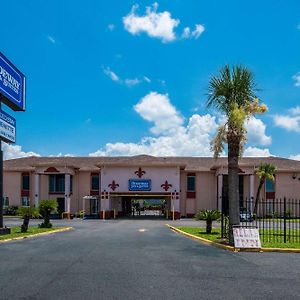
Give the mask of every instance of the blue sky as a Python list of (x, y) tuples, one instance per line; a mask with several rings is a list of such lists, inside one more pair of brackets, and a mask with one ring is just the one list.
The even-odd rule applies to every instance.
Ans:
[(28, 155), (32, 152), (41, 155), (132, 155), (142, 153), (158, 155), (210, 155), (209, 142), (223, 118), (206, 109), (207, 87), (210, 76), (217, 73), (224, 64), (243, 64), (251, 69), (261, 90), (258, 95), (269, 108), (269, 112), (250, 121), (247, 127), (250, 134), (245, 155), (273, 155), (300, 158), (300, 1), (212, 1), (164, 0), (156, 2), (151, 1), (89, 0), (82, 5), (81, 1), (58, 1), (18, 0), (1, 2), (0, 50), (27, 76), (27, 112), (12, 113), (17, 119), (17, 146), (3, 146), (7, 158)]

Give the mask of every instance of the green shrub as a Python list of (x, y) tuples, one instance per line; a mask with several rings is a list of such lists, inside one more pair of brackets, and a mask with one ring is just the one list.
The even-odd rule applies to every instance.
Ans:
[(32, 207), (22, 206), (17, 209), (16, 213), (23, 218), (23, 223), (21, 226), (21, 232), (23, 233), (27, 232), (29, 224), (30, 218), (36, 218), (40, 216), (38, 211), (36, 208)]
[(212, 222), (220, 219), (221, 215), (221, 213), (217, 210), (201, 210), (195, 215), (195, 219), (198, 220), (205, 220), (206, 222), (206, 233), (209, 234), (211, 233), (212, 229)]
[(40, 228), (51, 228), (52, 226), (52, 224), (50, 222), (50, 216), (52, 212), (56, 212), (57, 210), (57, 201), (54, 199), (50, 199), (46, 200), (41, 200), (39, 206), (39, 211), (40, 213), (43, 217), (44, 218), (44, 222), (39, 225)]
[(18, 206), (10, 206), (5, 209), (5, 214), (8, 215), (13, 216), (17, 215), (17, 212)]

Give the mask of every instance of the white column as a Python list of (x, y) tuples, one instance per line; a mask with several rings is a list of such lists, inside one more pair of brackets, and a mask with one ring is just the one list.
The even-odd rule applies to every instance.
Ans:
[(70, 213), (70, 174), (65, 174), (65, 207), (66, 212)]
[(40, 195), (39, 196), (40, 186), (39, 188), (40, 184), (40, 174), (36, 174), (38, 173), (34, 174), (34, 201), (35, 207), (38, 207), (39, 203), (39, 199)]
[(250, 208), (251, 213), (253, 210), (254, 194), (254, 175), (252, 174), (250, 175), (249, 176), (249, 194)]
[(109, 211), (113, 210), (112, 209), (112, 205), (111, 200), (110, 193), (108, 193), (107, 204), (106, 210), (107, 209)]
[(217, 177), (218, 193), (218, 210), (221, 211), (222, 211), (222, 198), (223, 182), (223, 175), (221, 174), (220, 173)]
[(180, 212), (180, 204), (179, 193), (175, 192), (174, 199), (173, 198), (174, 211), (176, 212)]

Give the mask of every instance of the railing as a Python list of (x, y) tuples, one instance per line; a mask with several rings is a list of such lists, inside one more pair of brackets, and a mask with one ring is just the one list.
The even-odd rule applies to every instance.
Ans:
[[(267, 243), (300, 243), (300, 199), (280, 198), (282, 199), (261, 199), (257, 202), (253, 199), (245, 199), (240, 202), (240, 224), (246, 226), (256, 226), (259, 230), (261, 241)], [(229, 228), (228, 224), (229, 220), (228, 215), (228, 203), (224, 203), (228, 199), (223, 199), (223, 204), (221, 226), (222, 237), (228, 237), (228, 232)]]

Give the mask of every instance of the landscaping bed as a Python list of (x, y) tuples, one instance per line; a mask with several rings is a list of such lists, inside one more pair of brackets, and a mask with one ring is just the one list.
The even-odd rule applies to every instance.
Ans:
[(21, 229), (19, 225), (18, 227), (12, 227), (11, 230), (11, 234), (4, 235), (0, 235), (0, 241), (2, 240), (15, 239), (24, 238), (28, 236), (37, 235), (43, 233), (50, 232), (54, 232), (58, 230), (64, 229), (64, 227), (45, 228), (33, 227), (29, 227), (27, 232), (25, 233), (21, 233)]
[[(206, 234), (205, 229), (206, 228), (192, 227), (175, 227), (178, 229), (192, 235), (206, 239), (212, 241), (216, 243), (225, 244), (227, 244), (226, 240), (222, 239), (221, 236), (221, 229), (219, 228), (213, 228), (211, 234)], [(284, 243), (283, 240), (282, 232), (280, 231), (277, 232), (276, 230), (272, 229), (270, 234), (272, 233), (275, 237), (272, 242), (271, 240), (267, 241), (267, 236), (265, 241), (261, 238), (262, 247), (265, 248), (285, 248), (300, 249), (300, 242), (293, 242), (287, 241), (287, 243)]]

